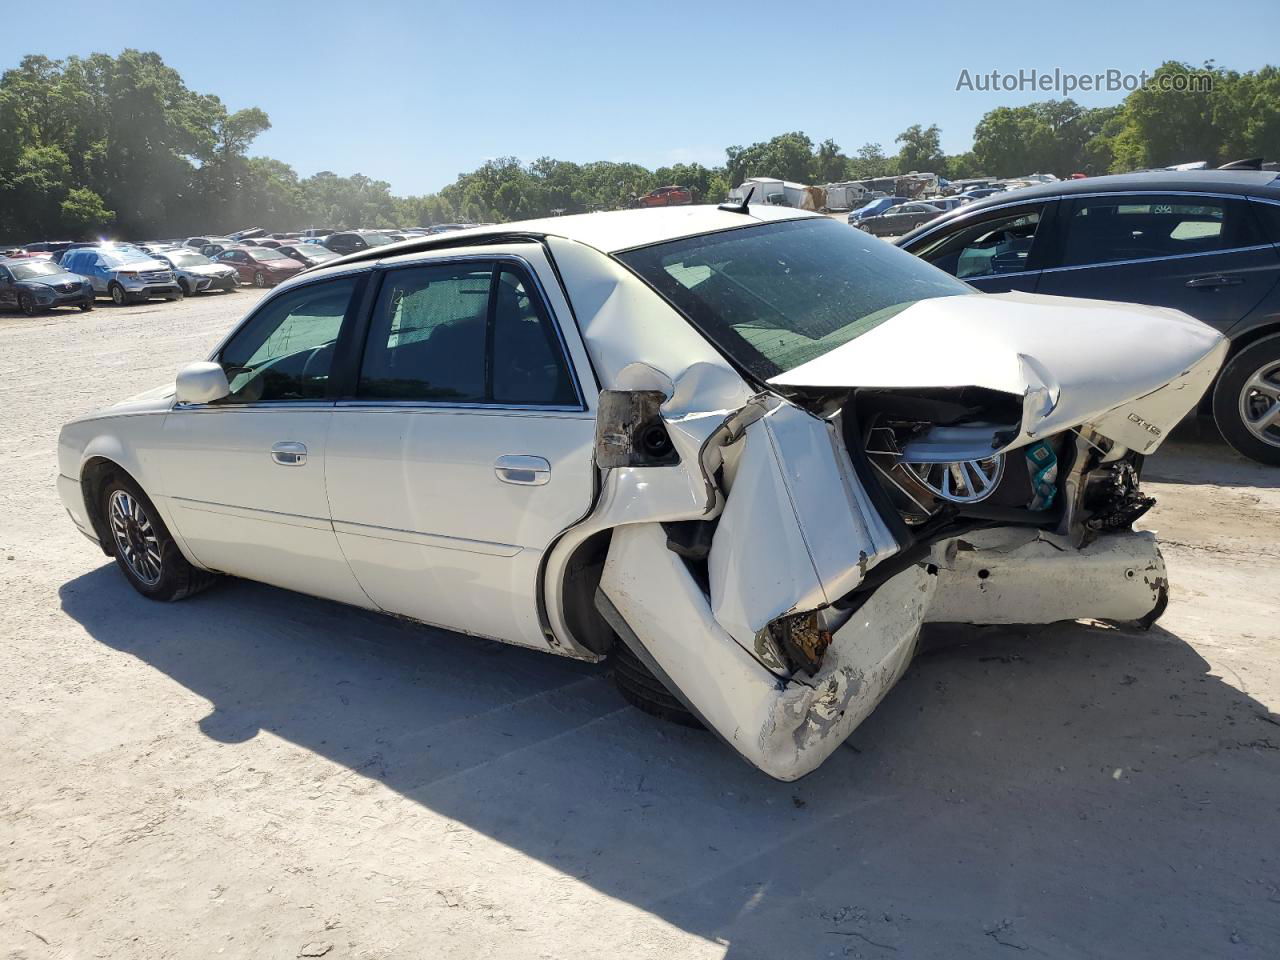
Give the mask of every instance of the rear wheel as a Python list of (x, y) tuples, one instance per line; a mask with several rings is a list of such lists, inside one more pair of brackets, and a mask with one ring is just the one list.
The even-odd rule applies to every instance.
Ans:
[(264, 288), (268, 286), (267, 279), (262, 271), (255, 271), (253, 281), (255, 287)]
[(624, 642), (617, 641), (611, 654), (612, 674), (615, 684), (626, 701), (643, 712), (683, 726), (702, 729), (703, 725), (652, 673)]
[(1213, 410), (1215, 422), (1223, 436), (1234, 449), (1243, 455), (1264, 464), (1280, 466), (1280, 335), (1272, 335), (1248, 346), (1235, 355), (1222, 369), (1213, 396)]
[(152, 503), (128, 475), (117, 475), (108, 479), (102, 491), (101, 509), (114, 550), (117, 565), (133, 587), (144, 596), (157, 601), (177, 601), (205, 589), (215, 581), (216, 575), (193, 567), (183, 556)]
[(83, 312), (90, 312), (93, 308), (93, 301), (84, 301), (78, 305), (80, 310)]

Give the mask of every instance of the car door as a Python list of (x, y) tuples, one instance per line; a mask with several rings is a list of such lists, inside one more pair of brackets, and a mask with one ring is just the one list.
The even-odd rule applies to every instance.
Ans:
[(594, 497), (594, 390), (584, 390), (575, 372), (590, 369), (579, 341), (558, 322), (569, 315), (564, 299), (550, 300), (540, 279), (553, 277), (540, 247), (519, 244), (508, 252), (420, 259), (385, 270), (367, 325), (364, 352), (350, 388), (350, 399), (338, 401), (325, 464), (330, 505), (337, 538), (364, 591), (382, 609), (456, 630), (545, 649), (536, 596), (541, 558), (557, 536), (587, 513)]
[(1250, 312), (1280, 279), (1280, 255), (1263, 237), (1243, 198), (1203, 194), (1170, 193), (1166, 194), (1106, 194), (1065, 199), (1058, 229), (1058, 263), (1044, 271), (1038, 292), (1173, 307), (1224, 331)]
[(904, 248), (954, 276), (986, 292), (1037, 292), (1040, 282), (1042, 264), (1051, 246), (1052, 222), (1056, 208), (1055, 199), (975, 211), (969, 215), (950, 219), (909, 239)]
[(341, 338), (357, 308), (367, 273), (355, 273), (292, 287), (264, 301), (219, 350), (215, 358), (225, 369), (233, 393), (213, 403), (175, 405), (164, 421), (159, 467), (163, 489), (179, 534), (199, 563), (215, 570), (345, 602), (370, 606), (343, 557), (331, 525), (325, 486), (326, 442), (332, 418), (331, 377)]

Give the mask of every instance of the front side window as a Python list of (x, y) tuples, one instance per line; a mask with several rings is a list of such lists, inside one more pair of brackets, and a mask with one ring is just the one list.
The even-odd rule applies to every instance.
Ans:
[(232, 393), (223, 403), (313, 400), (325, 398), (337, 341), (357, 283), (355, 277), (344, 277), (293, 289), (269, 301), (239, 330), (222, 350), (219, 360), (227, 376)]
[(961, 279), (970, 279), (1001, 274), (1020, 272), (1026, 269), (1029, 255), (1042, 219), (1042, 209), (1023, 209), (964, 227), (935, 239), (912, 252), (941, 269)]
[(455, 263), (406, 268), (387, 273), (374, 310), (356, 394), (362, 399), (515, 405), (577, 405), (577, 394), (553, 322), (519, 271), (501, 264)]
[(1236, 233), (1242, 226), (1238, 201), (1216, 197), (1117, 195), (1074, 200), (1067, 221), (1062, 265), (1075, 266), (1218, 251), (1237, 245)]
[(971, 287), (898, 248), (825, 217), (760, 225), (686, 238), (618, 254), (618, 258), (666, 298), (719, 349), (761, 380), (777, 376), (864, 334), (922, 299), (977, 293)]

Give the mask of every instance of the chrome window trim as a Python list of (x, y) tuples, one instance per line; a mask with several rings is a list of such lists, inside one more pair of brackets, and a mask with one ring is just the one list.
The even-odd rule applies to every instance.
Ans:
[[(923, 232), (913, 238), (913, 244), (935, 233), (940, 229), (963, 223), (971, 219), (976, 223), (986, 214), (998, 212), (1016, 207), (1057, 202), (1063, 198), (1057, 197), (1031, 199), (1027, 198), (994, 205), (969, 213), (963, 213)], [(954, 209), (964, 210), (964, 207)]]
[(389, 408), (505, 411), (510, 412), (530, 411), (553, 412), (589, 412), (576, 367), (559, 319), (552, 306), (541, 278), (533, 264), (521, 254), (506, 252), (460, 254), (432, 257), (429, 251), (424, 251), (419, 259), (417, 254), (402, 254), (415, 259), (399, 260), (392, 264), (382, 261), (375, 262), (374, 268), (381, 273), (424, 266), (447, 265), (451, 263), (482, 262), (499, 265), (504, 261), (516, 262), (530, 278), (552, 325), (578, 401), (576, 405), (459, 403), (406, 400), (367, 400), (353, 399), (339, 401), (339, 406), (348, 409), (385, 407)]
[(979, 210), (964, 214), (914, 237), (913, 242), (929, 236), (938, 229), (960, 223), (972, 216), (976, 219), (986, 213), (991, 213), (1017, 206), (1056, 202), (1069, 199), (1082, 199), (1119, 196), (1157, 196), (1162, 195), (1204, 197), (1229, 200), (1260, 199), (1269, 202), (1280, 204), (1280, 200), (1267, 200), (1242, 194), (1227, 194), (1203, 191), (1175, 190), (1115, 190), (1084, 193), (1072, 193), (1043, 197), (1026, 197), (982, 208)]
[(1099, 262), (1055, 267), (1043, 268), (1038, 272), (1045, 273), (1063, 272), (1086, 269), (1096, 269), (1117, 266), (1162, 262), (1172, 260), (1181, 260), (1199, 257), (1214, 256), (1273, 249), (1274, 244), (1263, 243), (1242, 247), (1225, 248), (1211, 251), (1201, 251), (1142, 258)]
[(341, 400), (336, 402), (335, 408), (343, 410), (386, 410), (394, 412), (410, 412), (416, 410), (438, 411), (443, 413), (456, 412), (478, 412), (490, 414), (538, 415), (553, 414), (575, 414), (574, 419), (592, 419), (590, 411), (582, 407), (571, 405), (520, 405), (516, 406), (499, 404), (402, 400)]

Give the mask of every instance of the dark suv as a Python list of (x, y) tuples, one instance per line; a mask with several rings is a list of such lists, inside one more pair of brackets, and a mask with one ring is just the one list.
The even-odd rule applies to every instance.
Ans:
[(1231, 353), (1207, 399), (1222, 435), (1238, 452), (1263, 463), (1280, 465), (1280, 179), (1275, 172), (1235, 170), (1128, 174), (1053, 183), (996, 195), (937, 218), (899, 239), (896, 244), (986, 292), (1018, 291), (1156, 305), (1177, 308), (1218, 329), (1232, 340)]

